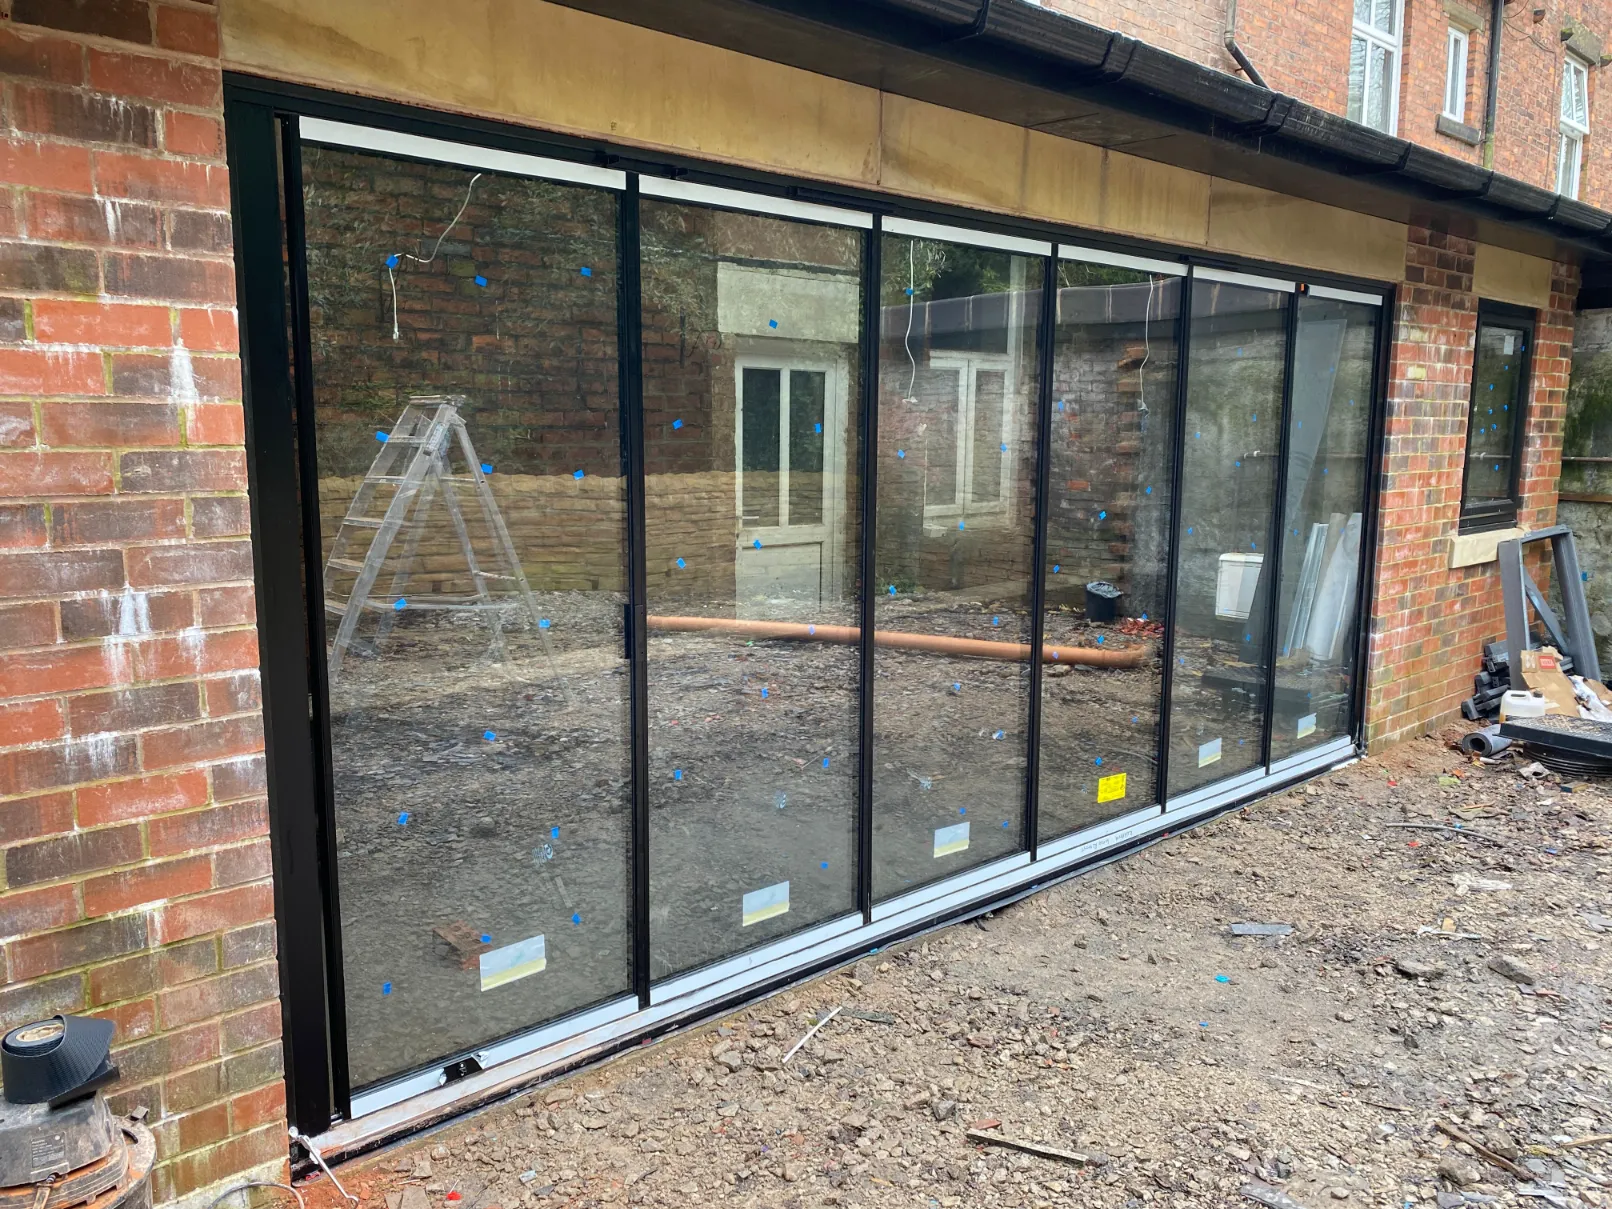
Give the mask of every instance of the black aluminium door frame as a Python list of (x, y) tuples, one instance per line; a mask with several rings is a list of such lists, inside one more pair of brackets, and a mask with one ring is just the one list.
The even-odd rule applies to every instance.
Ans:
[(326, 797), (320, 754), (329, 748), (316, 733), (312, 666), (303, 658), (272, 658), (273, 653), (309, 650), (305, 536), (302, 530), (302, 470), (297, 458), (295, 431), (297, 410), (285, 273), (279, 133), (282, 119), (268, 106), (237, 102), (225, 109), (237, 277), (249, 495), (252, 529), (266, 754), (265, 766), (274, 879), (288, 1117), (303, 1132), (322, 1130), (346, 1105), (344, 1060), (338, 1066), (332, 1055), (344, 1042), (339, 1019), (332, 1020), (331, 972), (339, 958), (332, 948), (331, 874), (322, 807)]
[(1034, 860), (1039, 848), (1039, 772), (1043, 707), (1042, 696), (1045, 619), (1045, 569), (1049, 522), (1047, 514), (1050, 486), (1051, 408), (1057, 314), (1059, 244), (1054, 242), (1044, 264), (1041, 304), (1038, 319), (1038, 350), (1037, 441), (1034, 486), (1031, 595), (1030, 692), (1027, 732), (1026, 782), (1023, 817), (1024, 847)]
[(1175, 664), (1175, 623), (1180, 561), (1180, 534), (1182, 514), (1181, 486), (1184, 478), (1185, 430), (1189, 396), (1188, 386), (1190, 355), (1191, 320), (1195, 279), (1190, 271), (1183, 278), (1177, 320), (1177, 372), (1172, 434), (1169, 516), (1167, 540), (1167, 571), (1161, 646), (1162, 665), (1156, 746), (1155, 796), (1161, 811), (1166, 808), (1169, 796), (1169, 765), (1172, 721), (1173, 671)]
[(1269, 769), (1275, 721), (1276, 665), (1276, 633), (1279, 626), (1283, 551), (1287, 517), (1288, 462), (1291, 450), (1291, 419), (1297, 356), (1298, 303), (1303, 289), (1296, 285), (1286, 301), (1285, 325), (1284, 376), (1279, 420), (1277, 462), (1270, 530), (1267, 536), (1266, 561), (1271, 570), (1266, 577), (1268, 593), (1262, 643), (1266, 664), (1263, 691), (1264, 718), (1262, 722), (1260, 764)]
[[(1051, 393), (1049, 319), (1056, 329), (1058, 247), (1166, 255), (1183, 266), (1169, 534), (1155, 795), (1158, 807), (1167, 805), (1173, 638), (1178, 576), (1183, 416), (1188, 401), (1193, 265), (1294, 277), (1292, 268), (1222, 256), (1199, 257), (1175, 247), (851, 189), (827, 189), (690, 160), (659, 157), (481, 119), (463, 118), (230, 74), (225, 83), (247, 422), (247, 454), (253, 521), (259, 626), (265, 652), (262, 673), (289, 1113), (298, 1130), (313, 1135), (349, 1111), (332, 829), (328, 825), (329, 746), (314, 646), (320, 634), (303, 584), (317, 582), (318, 557), (309, 551), (308, 487), (297, 430), (313, 386), (305, 371), (307, 328), (301, 281), (301, 247), (290, 250), (280, 240), (301, 233), (288, 172), (298, 154), (295, 118), (304, 113), (451, 140), (624, 168), (629, 186), (620, 197), (621, 280), (618, 296), (621, 450), (628, 500), (628, 590), (626, 641), (632, 665), (632, 901), (634, 990), (642, 1005), (647, 999), (647, 693), (644, 685), (645, 597), (641, 354), (635, 197), (639, 171), (706, 178), (715, 183), (871, 211), (862, 284), (863, 631), (870, 634), (876, 498), (880, 215), (891, 213), (1052, 241), (1042, 302), (1035, 529), (1035, 584), (1043, 588)], [(1302, 280), (1376, 294), (1384, 301), (1377, 339), (1357, 628), (1357, 674), (1351, 709), (1355, 740), (1363, 738), (1370, 604), (1374, 591), (1393, 288), (1347, 277), (1305, 273)], [(861, 649), (858, 906), (871, 908), (872, 642)], [(1026, 848), (1034, 853), (1040, 746), (1038, 694), (1033, 694), (1025, 792)], [(271, 657), (301, 648), (314, 661)], [(1291, 392), (1291, 363), (1284, 392), (1284, 433)], [(1044, 619), (1037, 615), (1032, 635), (1040, 649)]]

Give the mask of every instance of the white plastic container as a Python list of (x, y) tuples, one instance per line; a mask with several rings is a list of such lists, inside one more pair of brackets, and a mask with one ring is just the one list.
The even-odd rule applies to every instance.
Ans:
[(1500, 720), (1504, 721), (1510, 718), (1529, 718), (1545, 716), (1548, 706), (1547, 699), (1538, 690), (1508, 690), (1503, 694), (1500, 704)]
[(1246, 620), (1250, 614), (1264, 557), (1262, 553), (1224, 553), (1219, 556), (1215, 611), (1218, 617), (1241, 620)]

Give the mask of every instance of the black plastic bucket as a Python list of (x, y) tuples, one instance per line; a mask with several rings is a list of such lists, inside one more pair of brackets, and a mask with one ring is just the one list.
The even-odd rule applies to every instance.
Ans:
[(1112, 584), (1105, 581), (1094, 581), (1087, 584), (1085, 589), (1086, 615), (1088, 621), (1099, 622), (1113, 622), (1118, 615), (1123, 593)]

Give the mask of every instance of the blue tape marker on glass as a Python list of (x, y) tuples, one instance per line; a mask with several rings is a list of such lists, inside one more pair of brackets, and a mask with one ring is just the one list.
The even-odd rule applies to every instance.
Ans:
[(494, 467), (490, 464), (486, 463), (482, 463), (480, 468), (483, 474), (490, 474), (494, 472)]
[(492, 742), (496, 741), (496, 733), (491, 729), (484, 731), (482, 738), (488, 742)]
[(1002, 824), (1002, 829), (1009, 829), (1011, 823), (1007, 820), (1004, 820)]
[(769, 319), (768, 324), (769, 328), (774, 329), (778, 328), (778, 322), (774, 319)]
[(673, 771), (673, 779), (680, 782), (683, 778), (683, 773), (681, 769), (677, 769)]
[(1097, 638), (1097, 644), (1102, 645), (1105, 639), (1105, 635), (1099, 635)]
[(758, 550), (762, 548), (761, 540), (757, 539), (752, 542), (754, 548)]
[(1006, 453), (1008, 448), (1007, 444), (1004, 442), (1000, 444), (1000, 451)]
[(1053, 574), (1058, 574), (1061, 569), (1061, 564), (1054, 564), (1052, 571)]
[(491, 943), (491, 936), (487, 933), (482, 933), (479, 940), (483, 943)]
[(393, 606), (394, 610), (401, 611), (407, 607), (407, 603), (405, 598), (399, 598)]
[(398, 816), (397, 821), (399, 825), (407, 825), (411, 814), (407, 811), (403, 811)]
[(906, 287), (904, 291), (907, 296), (914, 296), (914, 289), (910, 287)]
[(822, 767), (826, 769), (830, 767), (830, 757), (824, 757), (822, 760)]
[(680, 430), (683, 425), (683, 420), (679, 418), (672, 421), (672, 428), (675, 430)]
[(966, 807), (959, 807), (959, 815), (966, 814)]
[(1106, 510), (1101, 510), (1098, 515), (1099, 520), (1106, 519)]
[(960, 520), (958, 524), (958, 529), (961, 531), (965, 529), (965, 522)]
[(1135, 715), (1133, 715), (1130, 721), (1134, 724), (1138, 722), (1139, 718)]
[(1000, 740), (1004, 738), (1005, 732), (999, 729), (994, 733), (993, 738), (996, 740)]
[(1150, 485), (1145, 488), (1144, 494), (1151, 495), (1153, 489)]
[(573, 478), (579, 480), (584, 479), (585, 471), (582, 469), (578, 469), (573, 474)]
[(381, 992), (383, 996), (389, 996), (392, 992), (392, 984), (389, 980), (382, 984)]
[(822, 430), (822, 424), (819, 422), (814, 422), (814, 433), (821, 434)]
[(547, 629), (551, 627), (551, 619), (540, 619), (538, 624), (540, 629)]
[(904, 450), (899, 449), (896, 451), (898, 459), (904, 459), (906, 455)]
[(897, 590), (895, 585), (890, 585), (888, 589), (889, 595), (893, 597), (897, 594)]
[(388, 441), (389, 437), (387, 433), (383, 431), (377, 430), (375, 434), (376, 440), (382, 443), (386, 443)]
[(575, 925), (580, 925), (582, 921), (579, 913), (574, 913), (571, 918), (571, 922)]
[(1242, 464), (1241, 460), (1235, 460), (1234, 465), (1239, 468), (1240, 468)]
[(819, 863), (821, 869), (826, 870), (829, 868), (829, 864), (826, 860)]
[(808, 631), (809, 635), (814, 636), (815, 634), (815, 624), (808, 624)]
[(767, 687), (763, 686), (760, 691), (760, 696), (764, 699), (768, 698), (769, 694), (769, 691)]
[(960, 693), (962, 688), (960, 682), (954, 682), (952, 689), (954, 693)]
[(1194, 528), (1189, 526), (1187, 530), (1187, 535), (1192, 535), (1194, 532)]
[(680, 570), (686, 567), (685, 560), (680, 556), (676, 561), (676, 565)]
[[(1230, 983), (1230, 977), (1223, 974), (1217, 974), (1215, 977), (1215, 981), (1219, 983)], [(1203, 1027), (1207, 1027), (1206, 1023)]]
[(388, 268), (395, 268), (400, 262), (400, 257), (396, 254), (392, 254), (387, 257), (385, 263)]
[(1141, 616), (1140, 620), (1144, 622), (1148, 621), (1148, 614), (1144, 612)]
[(479, 287), (485, 288), (488, 284), (487, 278), (478, 274), (473, 279), (475, 284)]
[(1094, 758), (1094, 761), (1097, 766), (1101, 766), (1103, 762), (1103, 758), (1099, 756)]
[(559, 839), (560, 833), (560, 826), (553, 826), (551, 829), (551, 838)]
[(581, 276), (588, 277), (592, 277), (592, 271), (590, 266), (582, 266), (579, 271)]

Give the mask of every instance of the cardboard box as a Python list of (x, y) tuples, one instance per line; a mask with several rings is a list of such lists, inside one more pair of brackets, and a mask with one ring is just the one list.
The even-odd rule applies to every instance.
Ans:
[(1553, 646), (1521, 651), (1518, 655), (1517, 671), (1525, 688), (1539, 691), (1547, 699), (1547, 713), (1555, 713), (1575, 717), (1579, 716), (1579, 709), (1571, 683), (1561, 669), (1560, 653)]

